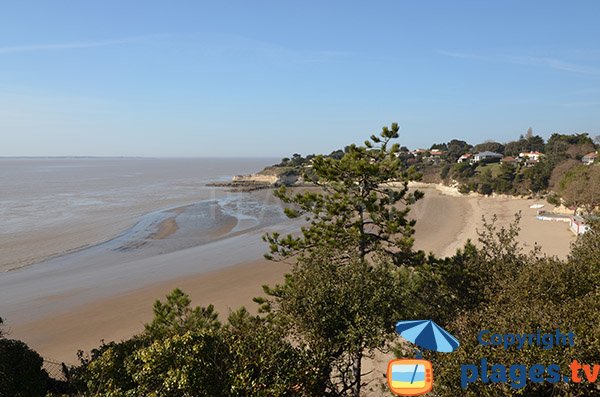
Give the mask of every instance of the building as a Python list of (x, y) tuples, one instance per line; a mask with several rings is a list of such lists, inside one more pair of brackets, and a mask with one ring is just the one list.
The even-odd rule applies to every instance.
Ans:
[(483, 161), (488, 161), (499, 160), (503, 158), (503, 155), (501, 154), (489, 151), (485, 151), (476, 154), (473, 156), (472, 163), (475, 163)]
[(409, 153), (415, 157), (426, 154), (428, 151), (425, 149), (416, 149), (409, 152)]
[(574, 217), (571, 217), (570, 226), (570, 230), (577, 235), (583, 234), (589, 230), (589, 225), (587, 225), (585, 221), (580, 217), (576, 216), (572, 216)]
[(595, 162), (598, 154), (597, 152), (591, 152), (582, 157), (582, 162), (587, 165), (589, 165)]
[(473, 154), (469, 153), (461, 155), (458, 159), (457, 162), (460, 163), (467, 161), (468, 161), (472, 158)]
[(535, 151), (536, 152), (522, 152), (519, 154), (519, 158), (527, 160), (531, 162), (538, 162), (544, 155), (543, 153)]
[(509, 156), (505, 156), (507, 157), (503, 157), (500, 162), (503, 164), (509, 164), (514, 165), (517, 163), (517, 159), (514, 159), (516, 158)]

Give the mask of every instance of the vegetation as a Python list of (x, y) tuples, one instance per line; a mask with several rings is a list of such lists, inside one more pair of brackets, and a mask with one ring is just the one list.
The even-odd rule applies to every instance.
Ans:
[[(437, 143), (432, 145), (429, 150), (413, 154), (405, 147), (399, 148), (395, 155), (405, 169), (412, 167), (420, 174), (423, 182), (435, 183), (458, 184), (460, 193), (476, 192), (486, 194), (498, 193), (512, 195), (542, 195), (547, 194), (551, 201), (558, 204), (562, 203), (561, 196), (565, 193), (558, 188), (561, 181), (572, 167), (580, 164), (583, 156), (596, 150), (598, 143), (586, 134), (552, 134), (547, 142), (529, 128), (518, 140), (508, 142), (504, 144), (492, 141), (486, 141), (473, 146), (465, 141), (454, 139), (446, 143)], [(293, 170), (296, 174), (308, 173), (310, 182), (313, 163), (317, 156), (311, 154), (305, 158), (295, 153), (292, 159), (285, 158), (277, 167), (287, 167), (294, 166)], [(467, 161), (458, 164), (459, 157), (468, 153), (476, 153), (484, 151), (494, 152), (514, 158), (503, 163), (501, 168), (493, 166), (488, 170), (487, 165), (500, 162), (500, 158), (491, 158), (472, 165)], [(339, 160), (351, 149), (348, 145), (342, 150), (337, 150), (326, 156), (321, 157)], [(520, 157), (520, 153), (537, 152), (543, 154), (538, 161)], [(440, 151), (441, 155), (431, 156), (433, 150)]]
[(2, 328), (3, 321), (0, 317), (0, 396), (30, 397), (45, 396), (47, 391), (48, 375), (42, 367), (43, 363), (43, 359), (34, 351), (29, 348), (26, 344), (20, 341), (5, 338)]
[(390, 342), (396, 339), (393, 326), (396, 319), (409, 317), (413, 308), (407, 305), (411, 284), (408, 272), (399, 272), (387, 257), (378, 257), (368, 262), (344, 247), (322, 247), (300, 257), (283, 285), (265, 289), (270, 299), (261, 298), (257, 299), (271, 320), (288, 330), (288, 335), (304, 345), (309, 355), (318, 359), (317, 368), (323, 382), (315, 396), (358, 396), (365, 385), (364, 375), (361, 365), (364, 359), (372, 357), (375, 352), (386, 352)]
[[(398, 124), (393, 124), (390, 129), (384, 128), (380, 137), (374, 135), (362, 146), (350, 145), (342, 158), (318, 156), (313, 159), (311, 181), (322, 190), (318, 192), (310, 191), (292, 194), (284, 185), (274, 193), (284, 202), (293, 206), (285, 209), (289, 217), (305, 216), (310, 225), (304, 228), (300, 237), (289, 235), (283, 237), (276, 233), (265, 236), (270, 248), (269, 259), (283, 259), (324, 245), (329, 246), (340, 244), (352, 249), (352, 241), (361, 261), (373, 252), (386, 252), (397, 263), (409, 263), (414, 255), (412, 247), (415, 222), (407, 219), (410, 204), (422, 197), (421, 191), (409, 192), (408, 180), (420, 177), (413, 168), (405, 168), (397, 158), (398, 144), (390, 144), (392, 140), (398, 138)], [(401, 210), (395, 204), (405, 205)], [(399, 186), (391, 186), (395, 182), (399, 182)]]
[[(270, 299), (258, 299), (264, 312), (296, 331), (296, 335), (310, 347), (316, 356), (325, 357), (324, 370), (329, 381), (321, 395), (359, 395), (363, 384), (361, 364), (364, 356), (385, 348), (393, 333), (395, 319), (405, 317), (407, 309), (403, 295), (408, 289), (408, 273), (396, 271), (398, 266), (422, 262), (423, 254), (412, 252), (414, 221), (407, 219), (409, 205), (423, 196), (419, 191), (409, 192), (407, 181), (418, 176), (413, 168), (403, 167), (398, 157), (399, 145), (390, 143), (398, 137), (398, 125), (393, 123), (390, 128), (384, 127), (379, 137), (374, 135), (362, 146), (350, 145), (342, 158), (318, 156), (313, 159), (312, 182), (321, 189), (317, 192), (290, 193), (284, 186), (275, 193), (283, 202), (292, 205), (285, 211), (289, 217), (304, 216), (309, 223), (298, 237), (274, 233), (264, 237), (270, 247), (269, 259), (281, 260), (296, 256), (297, 261), (290, 276), (283, 285), (264, 289)], [(314, 304), (306, 304), (307, 293), (314, 299)]]
[[(145, 332), (125, 342), (104, 344), (86, 357), (80, 352), (82, 364), (72, 375), (80, 393), (92, 396), (137, 395), (170, 396), (273, 396), (317, 395), (316, 388), (324, 382), (318, 380), (319, 373), (315, 369), (314, 358), (308, 355), (301, 345), (295, 346), (287, 339), (283, 328), (256, 316), (252, 316), (243, 308), (230, 314), (225, 325), (220, 324), (215, 313), (204, 308), (191, 308), (189, 297), (178, 290), (174, 290), (164, 302), (156, 301), (153, 322), (145, 327)], [(172, 321), (172, 316), (164, 316), (164, 313), (185, 313), (176, 321)], [(182, 324), (194, 325), (189, 329)]]
[(578, 165), (569, 169), (562, 178), (559, 183), (558, 191), (567, 206), (578, 207), (583, 207), (587, 213), (591, 213), (600, 206), (600, 166), (592, 166)]
[[(581, 160), (584, 155), (596, 150), (595, 144), (587, 134), (553, 134), (547, 142), (529, 129), (525, 136), (521, 136), (519, 140), (501, 144), (497, 142), (488, 141), (472, 147), (464, 142), (454, 140), (449, 143), (436, 144), (431, 147), (444, 151), (441, 157), (435, 159), (417, 156), (415, 161), (409, 158), (403, 159), (406, 164), (413, 164), (421, 174), (428, 175), (429, 182), (458, 183), (460, 191), (464, 193), (473, 192), (484, 194), (498, 193), (514, 195), (551, 194), (555, 201), (560, 204), (560, 197), (565, 191), (558, 188), (561, 181), (569, 170), (576, 165), (581, 165)], [(490, 165), (490, 162), (499, 162), (498, 158), (470, 165), (468, 161), (457, 163), (457, 159), (464, 153), (476, 153), (482, 151), (492, 151), (511, 157), (502, 162), (501, 166)], [(519, 153), (538, 152), (543, 154), (538, 161), (519, 158)], [(456, 142), (463, 142), (459, 147)]]
[[(570, 374), (569, 365), (574, 358), (583, 363), (597, 363), (600, 358), (600, 341), (597, 337), (600, 331), (597, 314), (600, 309), (600, 234), (596, 228), (582, 236), (574, 246), (570, 258), (564, 261), (545, 257), (537, 250), (527, 253), (517, 244), (518, 222), (507, 228), (497, 228), (493, 222), (487, 222), (480, 236), (481, 250), (468, 245), (463, 252), (440, 265), (449, 269), (443, 273), (443, 288), (437, 289), (429, 299), (437, 301), (449, 296), (459, 296), (467, 302), (462, 302), (445, 299), (445, 304), (455, 316), (447, 321), (445, 316), (439, 320), (462, 342), (457, 352), (448, 355), (434, 354), (429, 356), (434, 362), (436, 378), (435, 391), (438, 396), (510, 396), (514, 395), (535, 396), (545, 395), (562, 396), (590, 396), (599, 393), (594, 383), (536, 383), (529, 381), (518, 391), (510, 387), (510, 383), (491, 385), (479, 381), (469, 385), (466, 391), (460, 388), (460, 365), (478, 363), (485, 358), (490, 366), (494, 364), (522, 364), (529, 368), (538, 363), (543, 365), (558, 364), (563, 374)], [(565, 333), (571, 331), (576, 335), (575, 345), (547, 350), (539, 347), (530, 347), (520, 350), (479, 346), (476, 336), (481, 330), (487, 329), (496, 332), (551, 332), (558, 328)], [(460, 258), (460, 283), (454, 270)]]

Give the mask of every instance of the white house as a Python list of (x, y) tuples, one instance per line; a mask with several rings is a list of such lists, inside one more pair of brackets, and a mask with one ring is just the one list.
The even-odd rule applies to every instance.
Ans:
[(522, 152), (519, 154), (519, 158), (532, 161), (534, 162), (538, 162), (544, 155), (543, 153), (535, 151), (536, 152)]
[(501, 154), (489, 151), (483, 151), (485, 152), (481, 152), (474, 155), (472, 161), (474, 163), (484, 161), (486, 160), (501, 159), (503, 158), (503, 155)]
[(575, 217), (571, 217), (570, 226), (570, 230), (577, 235), (583, 234), (589, 230), (589, 227), (582, 218), (573, 216)]
[(582, 157), (582, 162), (587, 165), (589, 165), (595, 162), (597, 158), (598, 153), (596, 152), (591, 152)]
[(422, 155), (428, 152), (426, 149), (416, 149), (409, 152), (409, 153), (415, 157), (419, 156), (417, 155)]
[(467, 161), (468, 161), (472, 158), (473, 154), (469, 153), (461, 155), (458, 159), (457, 162), (460, 163)]

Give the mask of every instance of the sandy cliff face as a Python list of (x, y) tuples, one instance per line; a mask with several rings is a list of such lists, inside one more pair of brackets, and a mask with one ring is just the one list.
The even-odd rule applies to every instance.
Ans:
[(232, 182), (239, 183), (252, 183), (271, 184), (275, 184), (279, 181), (279, 177), (274, 175), (248, 174), (250, 175), (237, 175), (232, 178)]
[(298, 182), (299, 177), (297, 173), (286, 172), (277, 174), (275, 173), (260, 173), (253, 174), (247, 175), (238, 175), (233, 177), (232, 180), (233, 183), (244, 184), (257, 184), (280, 185), (292, 185)]

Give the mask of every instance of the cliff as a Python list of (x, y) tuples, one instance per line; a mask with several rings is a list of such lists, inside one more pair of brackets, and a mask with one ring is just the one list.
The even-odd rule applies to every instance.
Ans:
[(245, 175), (237, 175), (233, 177), (231, 182), (223, 183), (212, 183), (211, 186), (220, 186), (229, 187), (237, 191), (248, 191), (275, 187), (283, 185), (287, 186), (291, 186), (301, 182), (300, 169), (293, 167), (288, 167), (270, 166), (257, 173)]

